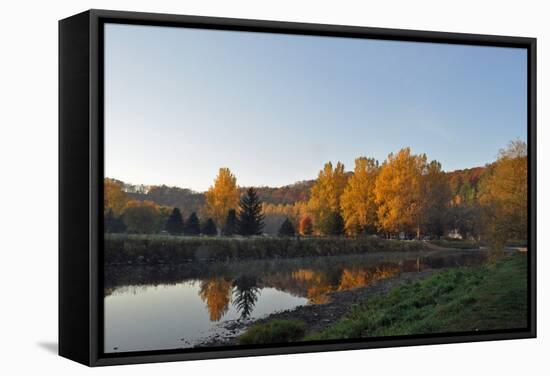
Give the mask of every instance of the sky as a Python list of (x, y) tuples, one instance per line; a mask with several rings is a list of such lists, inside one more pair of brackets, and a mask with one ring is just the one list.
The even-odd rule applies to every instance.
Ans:
[(439, 160), (446, 171), (483, 165), (495, 160), (499, 150), (515, 139), (527, 140), (527, 53), (525, 49), (326, 37), (115, 24), (106, 24), (105, 28), (104, 97), (105, 176), (135, 184), (180, 186), (203, 192), (211, 186), (220, 167), (230, 167), (240, 186), (280, 186), (315, 178), (326, 161), (343, 162), (347, 170), (353, 170), (355, 157), (366, 156), (383, 161), (389, 153), (408, 146), (415, 153), (426, 153), (428, 158)]

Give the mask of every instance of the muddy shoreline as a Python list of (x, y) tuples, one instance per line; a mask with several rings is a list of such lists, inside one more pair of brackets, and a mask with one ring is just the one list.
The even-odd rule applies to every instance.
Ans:
[(374, 296), (385, 294), (390, 290), (395, 287), (406, 283), (420, 280), (445, 270), (445, 268), (439, 269), (429, 269), (417, 272), (409, 272), (403, 273), (396, 277), (378, 280), (367, 286), (344, 291), (338, 291), (330, 293), (330, 302), (322, 304), (312, 304), (300, 306), (294, 309), (277, 312), (257, 320), (236, 320), (227, 322), (223, 324), (223, 333), (219, 333), (208, 339), (195, 347), (212, 347), (219, 346), (236, 345), (238, 336), (245, 332), (247, 328), (256, 323), (265, 323), (272, 320), (288, 320), (292, 319), (304, 321), (306, 328), (306, 332), (316, 332), (327, 328), (338, 321), (355, 305), (368, 300)]

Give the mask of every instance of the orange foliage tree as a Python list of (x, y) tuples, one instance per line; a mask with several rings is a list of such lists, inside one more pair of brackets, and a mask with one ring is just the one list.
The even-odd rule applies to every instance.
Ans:
[(308, 236), (312, 234), (313, 232), (313, 224), (311, 219), (309, 216), (305, 216), (300, 220), (299, 227), (299, 232), (301, 235)]
[(122, 189), (122, 184), (112, 179), (106, 178), (104, 180), (104, 213), (108, 212), (110, 208), (113, 213), (117, 216), (121, 214), (128, 200), (126, 193)]

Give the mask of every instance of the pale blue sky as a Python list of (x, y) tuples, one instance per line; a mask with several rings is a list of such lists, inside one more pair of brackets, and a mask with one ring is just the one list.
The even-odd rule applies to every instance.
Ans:
[(341, 161), (352, 171), (355, 157), (362, 155), (384, 160), (388, 154), (409, 145), (415, 153), (426, 153), (430, 159), (438, 159), (446, 170), (478, 166), (494, 160), (500, 148), (515, 138), (527, 139), (527, 55), (524, 49), (386, 41), (112, 24), (105, 25), (105, 175), (135, 184), (167, 184), (203, 191), (210, 186), (220, 167), (230, 167), (241, 186), (280, 186), (315, 177), (326, 161)]

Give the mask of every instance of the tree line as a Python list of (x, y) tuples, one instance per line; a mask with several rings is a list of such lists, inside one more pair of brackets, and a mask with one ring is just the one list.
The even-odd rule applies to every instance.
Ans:
[[(108, 233), (120, 233), (125, 232), (143, 234), (166, 232), (173, 235), (203, 236), (214, 236), (220, 234), (226, 236), (240, 235), (245, 236), (258, 235), (262, 234), (264, 214), (262, 212), (262, 204), (253, 188), (249, 188), (238, 202), (239, 211), (231, 208), (222, 213), (217, 206), (211, 206), (209, 213), (214, 217), (207, 217), (202, 223), (196, 212), (192, 212), (186, 220), (178, 207), (172, 208), (161, 206), (149, 200), (142, 201), (128, 199), (118, 183), (107, 178), (104, 183), (104, 230)], [(221, 183), (227, 177), (228, 169), (220, 172), (218, 178)], [(220, 215), (225, 215), (224, 221), (220, 221)]]
[[(364, 234), (376, 234), (387, 237), (403, 236), (407, 238), (439, 237), (453, 231), (463, 237), (498, 239), (525, 239), (527, 235), (527, 145), (521, 141), (514, 141), (501, 151), (496, 162), (481, 168), (445, 173), (437, 160), (429, 161), (425, 154), (413, 154), (408, 147), (391, 154), (381, 163), (374, 158), (360, 157), (356, 159), (353, 172), (346, 172), (342, 163), (326, 163), (315, 181), (307, 184), (309, 192), (299, 196), (305, 199), (293, 203), (281, 204), (263, 203), (255, 189), (238, 187), (235, 177), (228, 168), (221, 168), (213, 184), (204, 195), (202, 216), (214, 223), (217, 233), (225, 235), (257, 235), (262, 233), (266, 220), (277, 216), (277, 233), (282, 236), (301, 235), (357, 236)], [(129, 232), (149, 232), (153, 226), (137, 228), (131, 225), (133, 206), (154, 207), (146, 201), (125, 200), (121, 185), (107, 179), (105, 183), (105, 211), (115, 220), (124, 221)], [(175, 208), (156, 207), (165, 218), (164, 229), (172, 234), (177, 227), (185, 235), (185, 221), (179, 219)]]

